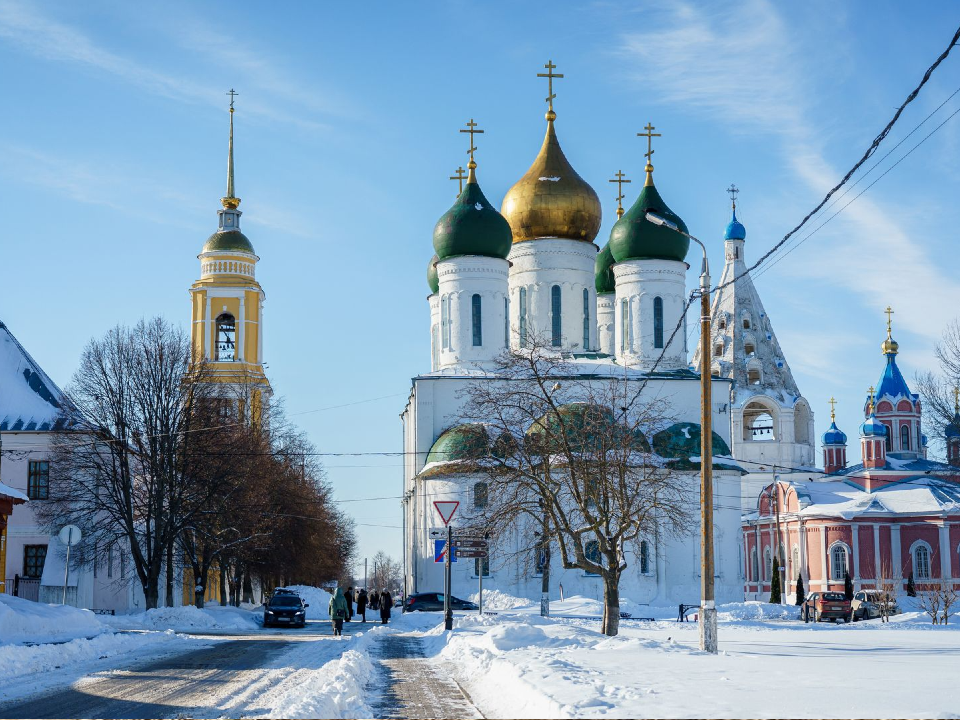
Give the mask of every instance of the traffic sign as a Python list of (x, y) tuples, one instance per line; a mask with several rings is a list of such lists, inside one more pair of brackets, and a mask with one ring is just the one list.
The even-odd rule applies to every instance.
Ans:
[(444, 528), (430, 528), (429, 533), (429, 537), (432, 539), (445, 539), (447, 536), (447, 530)]
[[(434, 540), (434, 563), (444, 563), (446, 559), (446, 540)], [(457, 562), (457, 557), (458, 557), (456, 545), (454, 545), (454, 553), (451, 557), (451, 562)]]
[(469, 539), (465, 539), (454, 537), (455, 547), (460, 548), (467, 549), (471, 548), (476, 549), (481, 549), (485, 550), (488, 549), (488, 544), (486, 540)]
[(459, 501), (434, 501), (434, 505), (443, 522), (444, 526), (448, 526), (459, 505)]
[(462, 549), (456, 548), (454, 558), (488, 558), (488, 551), (484, 549)]

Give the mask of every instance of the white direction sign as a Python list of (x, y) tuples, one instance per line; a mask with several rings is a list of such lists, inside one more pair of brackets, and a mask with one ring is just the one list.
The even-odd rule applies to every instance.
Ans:
[(78, 544), (82, 537), (81, 529), (74, 525), (66, 525), (61, 530), (58, 535), (60, 542), (69, 547)]
[(459, 501), (434, 501), (434, 505), (443, 522), (444, 526), (448, 526), (459, 505)]

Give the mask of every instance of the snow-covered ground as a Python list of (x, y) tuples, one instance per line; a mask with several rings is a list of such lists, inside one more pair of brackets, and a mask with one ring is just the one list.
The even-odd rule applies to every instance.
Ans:
[(78, 638), (95, 636), (106, 630), (95, 614), (89, 611), (67, 606), (38, 603), (7, 595), (0, 595), (0, 646), (14, 644), (52, 642), (62, 642)]
[(251, 608), (220, 607), (215, 605), (200, 609), (193, 606), (186, 606), (171, 608), (158, 608), (135, 614), (102, 617), (103, 623), (116, 630), (172, 630), (180, 632), (199, 632), (205, 630), (252, 630), (261, 626), (256, 620), (262, 614)]

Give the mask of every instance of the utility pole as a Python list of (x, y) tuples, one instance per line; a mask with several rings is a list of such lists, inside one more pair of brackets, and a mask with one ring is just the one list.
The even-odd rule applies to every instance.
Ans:
[(450, 595), (452, 591), (451, 567), (452, 561), (451, 557), (453, 552), (452, 530), (452, 526), (447, 524), (447, 538), (445, 558), (445, 572), (444, 613), (444, 624), (445, 630), (452, 630), (453, 621), (451, 600)]
[(368, 587), (367, 576), (368, 562), (368, 560), (365, 556), (364, 561), (364, 584), (363, 586), (365, 590)]
[(785, 604), (786, 593), (785, 580), (785, 557), (783, 551), (783, 544), (780, 525), (778, 477), (776, 473), (776, 466), (773, 473), (774, 483), (771, 494), (775, 512), (776, 541), (776, 545), (775, 549), (777, 561), (777, 571), (780, 577), (780, 588), (781, 604)]
[(548, 517), (543, 499), (541, 497), (540, 502), (543, 513), (543, 521), (540, 546), (538, 549), (538, 561), (541, 566), (541, 590), (540, 615), (544, 617), (549, 617), (550, 613), (549, 587), (550, 577), (550, 544), (548, 538)]

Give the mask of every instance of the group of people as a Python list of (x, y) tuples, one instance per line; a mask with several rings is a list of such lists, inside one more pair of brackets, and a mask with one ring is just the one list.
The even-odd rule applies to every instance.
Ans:
[(361, 616), (361, 622), (365, 624), (367, 610), (374, 612), (379, 611), (382, 624), (387, 624), (390, 617), (393, 600), (388, 590), (374, 591), (368, 593), (362, 587), (355, 592), (351, 585), (345, 592), (339, 586), (329, 604), (329, 612), (333, 627), (334, 636), (342, 636), (343, 622), (351, 621), (355, 614)]

